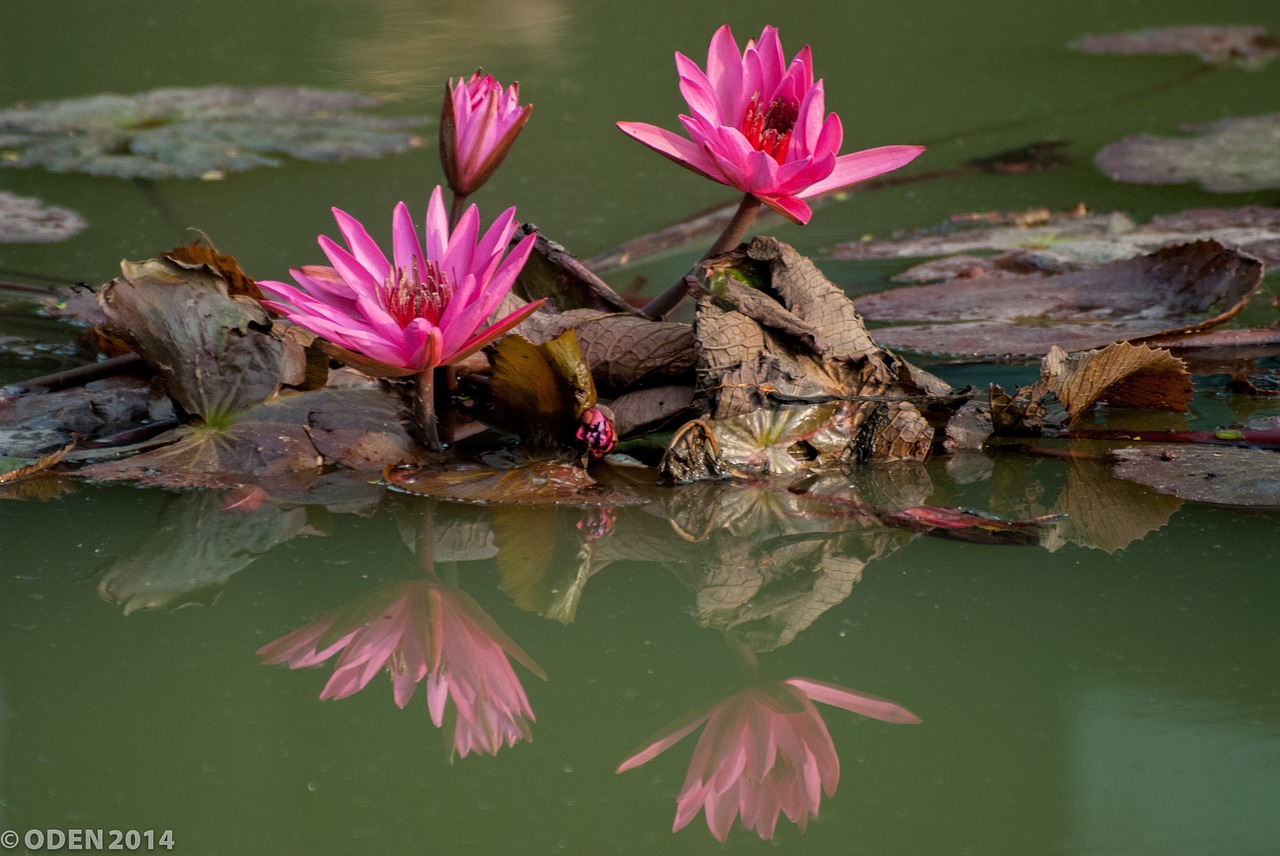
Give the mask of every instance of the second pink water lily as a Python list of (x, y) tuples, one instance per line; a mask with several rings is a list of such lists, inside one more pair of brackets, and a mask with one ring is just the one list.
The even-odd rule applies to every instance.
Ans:
[(514, 207), (504, 212), (483, 234), (476, 206), (468, 207), (452, 230), (439, 185), (431, 193), (425, 225), (425, 245), (404, 202), (399, 203), (393, 212), (391, 260), (357, 220), (339, 209), (332, 209), (346, 247), (323, 235), (318, 240), (331, 266), (307, 266), (290, 270), (301, 288), (274, 280), (256, 283), (272, 299), (263, 301), (268, 307), (363, 360), (350, 360), (366, 371), (385, 376), (406, 376), (458, 361), (507, 332), (540, 306), (541, 301), (527, 305), (489, 325), (488, 320), (506, 296), (532, 250), (535, 236), (525, 237), (509, 254), (505, 251), (517, 227)]
[(839, 116), (825, 113), (823, 81), (815, 81), (810, 49), (807, 45), (787, 64), (776, 28), (768, 26), (741, 51), (727, 24), (716, 31), (711, 42), (705, 71), (683, 54), (675, 54), (681, 90), (692, 114), (679, 116), (688, 138), (655, 126), (633, 122), (618, 122), (621, 130), (682, 166), (753, 196), (798, 224), (808, 223), (812, 212), (805, 199), (899, 168), (917, 157), (925, 147), (894, 145), (839, 155), (844, 130)]

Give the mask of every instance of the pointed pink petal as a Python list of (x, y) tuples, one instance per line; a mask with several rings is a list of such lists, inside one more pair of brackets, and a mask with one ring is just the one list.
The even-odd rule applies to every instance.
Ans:
[(761, 201), (780, 214), (797, 224), (804, 225), (811, 219), (812, 211), (809, 205), (799, 198), (795, 196), (776, 197), (762, 196)]
[(360, 222), (350, 215), (335, 207), (332, 211), (340, 230), (354, 257), (373, 279), (385, 279), (389, 266), (386, 258), (382, 251), (369, 235)]
[(883, 146), (837, 157), (835, 169), (828, 178), (811, 186), (799, 195), (805, 198), (833, 190), (891, 171), (911, 162), (925, 150), (923, 146)]
[(425, 277), (425, 268), (421, 245), (413, 219), (406, 204), (402, 201), (396, 205), (393, 214), (393, 255), (396, 268), (407, 271), (415, 269), (420, 277)]
[(667, 158), (695, 172), (715, 180), (715, 168), (703, 147), (670, 131), (643, 123), (629, 122), (617, 122), (618, 127), (625, 133)]

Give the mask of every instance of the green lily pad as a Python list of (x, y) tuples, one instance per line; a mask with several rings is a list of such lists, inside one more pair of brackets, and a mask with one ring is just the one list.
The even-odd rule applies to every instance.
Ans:
[(81, 216), (69, 209), (44, 205), (39, 199), (19, 196), (5, 192), (0, 192), (0, 243), (39, 243), (61, 241), (78, 233), (87, 225)]
[(1236, 62), (1255, 70), (1280, 55), (1280, 40), (1270, 35), (1263, 26), (1191, 26), (1152, 28), (1137, 31), (1087, 36), (1071, 44), (1072, 49), (1093, 54), (1132, 55), (1171, 55), (1189, 53), (1197, 55), (1203, 62), (1213, 65)]
[(209, 87), (160, 89), (131, 95), (110, 94), (17, 106), (0, 112), (0, 165), (12, 167), (42, 166), (54, 172), (76, 172), (124, 178), (220, 178), (226, 173), (280, 164), (280, 154), (314, 162), (377, 157), (421, 145), (418, 137), (407, 129), (423, 126), (425, 119), (372, 117), (359, 112), (379, 105), (378, 99), (353, 93), (291, 87)]
[(1280, 188), (1280, 112), (1258, 116), (1224, 119), (1208, 125), (1188, 125), (1181, 128), (1193, 136), (1175, 138), (1141, 135), (1126, 138), (1103, 148), (1094, 161), (1101, 171), (1115, 180), (1143, 184), (1176, 184), (1197, 182), (1207, 191), (1228, 193)]

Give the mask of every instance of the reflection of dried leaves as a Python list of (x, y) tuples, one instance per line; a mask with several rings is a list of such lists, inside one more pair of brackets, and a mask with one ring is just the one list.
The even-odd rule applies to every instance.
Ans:
[(922, 283), (977, 276), (1004, 276), (1038, 272), (1060, 272), (1082, 269), (1136, 256), (1167, 246), (1208, 239), (1256, 256), (1270, 267), (1280, 265), (1280, 208), (1248, 206), (1234, 209), (1193, 209), (1177, 214), (1153, 217), (1148, 224), (1136, 224), (1126, 213), (1090, 214), (1079, 209), (1063, 212), (1044, 211), (962, 218), (949, 223), (885, 240), (867, 240), (835, 246), (832, 256), (841, 259), (903, 258), (965, 254), (980, 251), (1003, 251), (1001, 255), (981, 258), (965, 255), (922, 264), (892, 278), (895, 282)]
[(269, 485), (299, 473), (319, 474), (321, 467), (333, 463), (368, 472), (376, 472), (388, 465), (417, 458), (419, 452), (402, 425), (400, 400), (391, 393), (376, 389), (330, 389), (273, 398), (227, 419), (227, 424), (186, 426), (168, 434), (174, 443), (123, 459), (95, 464), (80, 470), (78, 474), (97, 480), (128, 480), (169, 487), (231, 487), (249, 483)]
[[(497, 553), (497, 563), (502, 586), (519, 608), (568, 624), (572, 622), (587, 581), (602, 566), (594, 560), (595, 545), (592, 539), (583, 537), (582, 532), (560, 509), (494, 509), (493, 530)], [(612, 509), (592, 509), (598, 513), (612, 514)]]
[(172, 495), (153, 524), (150, 535), (129, 554), (118, 560), (102, 579), (97, 590), (103, 599), (123, 607), (125, 614), (147, 609), (176, 608), (192, 604), (211, 605), (230, 577), (248, 566), (261, 554), (301, 533), (306, 525), (306, 509), (297, 508), (287, 512), (268, 504), (250, 512), (220, 511), (221, 495), (211, 492), (186, 492)]
[(1280, 112), (1251, 117), (1223, 119), (1209, 125), (1185, 125), (1182, 129), (1194, 136), (1174, 138), (1140, 135), (1126, 138), (1101, 149), (1095, 159), (1098, 168), (1114, 180), (1145, 184), (1175, 184), (1198, 182), (1205, 190), (1224, 193), (1245, 192), (1280, 187), (1280, 147), (1275, 143), (1280, 132)]
[(419, 145), (418, 139), (404, 129), (422, 125), (421, 119), (391, 119), (366, 116), (355, 112), (377, 106), (378, 100), (357, 94), (288, 87), (232, 88), (159, 89), (130, 96), (107, 94), (71, 100), (42, 102), (0, 111), (0, 148), (7, 150), (0, 166), (25, 167), (40, 165), (57, 172), (71, 171), (127, 178), (162, 178), (221, 177), (222, 173), (278, 164), (280, 154), (316, 161), (329, 161), (357, 157), (376, 157)]
[(958, 322), (886, 328), (875, 331), (878, 341), (925, 351), (987, 355), (1046, 353), (1055, 345), (1074, 351), (1124, 341), (1211, 328), (1238, 313), (1261, 282), (1264, 267), (1255, 258), (1227, 249), (1211, 240), (1162, 249), (1149, 255), (1063, 275), (963, 279), (937, 285), (906, 287), (861, 298), (859, 304), (869, 317), (879, 320)]
[(1145, 446), (1124, 448), (1112, 452), (1118, 462), (1113, 471), (1116, 476), (1146, 485), (1163, 494), (1171, 494), (1182, 499), (1223, 505), (1271, 507), (1280, 506), (1280, 452), (1259, 449), (1181, 446), (1174, 447)]
[(229, 297), (223, 276), (205, 265), (191, 266), (165, 258), (138, 263), (122, 262), (123, 277), (103, 287), (98, 299), (109, 321), (161, 377), (167, 393), (187, 411), (209, 421), (217, 421), (270, 397), (278, 385), (283, 348), (281, 342), (264, 332), (270, 325), (266, 313), (256, 302)]
[(1254, 70), (1280, 55), (1280, 41), (1266, 32), (1266, 28), (1261, 26), (1181, 26), (1177, 27), (1153, 28), (1130, 32), (1087, 36), (1070, 44), (1073, 49), (1093, 54), (1132, 55), (1165, 55), (1189, 53), (1198, 55), (1204, 63), (1217, 65), (1236, 61)]
[(1113, 477), (1103, 465), (1090, 461), (1071, 462), (1066, 484), (1056, 501), (1055, 510), (1066, 516), (1061, 525), (1065, 537), (1075, 543), (1113, 553), (1165, 526), (1181, 504), (1180, 499), (1154, 492), (1147, 487)]
[(506, 466), (463, 463), (442, 467), (413, 467), (388, 470), (384, 476), (389, 486), (405, 492), (461, 502), (528, 505), (552, 504), (576, 506), (617, 506), (641, 501), (639, 497), (625, 491), (600, 485), (581, 468), (568, 463), (544, 460), (519, 463)]
[(43, 242), (52, 242), (64, 240), (80, 232), (87, 224), (77, 213), (65, 208), (46, 206), (38, 199), (19, 196), (6, 192), (0, 192), (0, 243)]

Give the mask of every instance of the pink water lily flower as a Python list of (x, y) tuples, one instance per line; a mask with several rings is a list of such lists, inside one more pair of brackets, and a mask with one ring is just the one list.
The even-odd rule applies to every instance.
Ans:
[(322, 700), (344, 698), (360, 691), (383, 669), (391, 675), (395, 703), (402, 708), (408, 704), (418, 684), (424, 682), (428, 708), (433, 724), (450, 729), (454, 752), (462, 758), (473, 750), (494, 756), (501, 747), (532, 738), (529, 724), (536, 719), (508, 657), (513, 658), (540, 677), (546, 678), (539, 666), (465, 593), (432, 579), (390, 582), (344, 610), (334, 613), (262, 647), (257, 653), (263, 664), (287, 664), (291, 669), (316, 666), (338, 654), (333, 673), (320, 695)]
[(915, 159), (925, 148), (918, 146), (886, 146), (838, 156), (844, 132), (838, 115), (825, 113), (823, 82), (814, 78), (810, 47), (804, 47), (788, 65), (775, 27), (768, 26), (740, 52), (728, 24), (716, 30), (709, 48), (706, 71), (684, 55), (676, 53), (681, 91), (693, 115), (679, 116), (689, 138), (655, 126), (633, 122), (618, 122), (622, 131), (688, 169), (752, 195), (796, 223), (807, 223), (813, 213), (804, 199), (896, 169)]
[(744, 825), (755, 830), (762, 839), (772, 839), (778, 818), (783, 813), (803, 830), (810, 816), (817, 816), (822, 792), (833, 796), (841, 771), (832, 738), (812, 701), (818, 701), (891, 723), (919, 723), (919, 718), (899, 705), (828, 683), (805, 678), (794, 678), (781, 682), (760, 683), (739, 692), (663, 734), (619, 767), (619, 773), (648, 762), (705, 723), (678, 799), (674, 830), (684, 828), (703, 808), (711, 834), (724, 843), (736, 816), (740, 814)]
[(507, 209), (481, 236), (479, 215), (475, 206), (468, 207), (455, 228), (451, 229), (439, 185), (431, 193), (425, 225), (425, 250), (406, 204), (398, 203), (393, 214), (393, 252), (390, 260), (356, 219), (335, 207), (334, 215), (347, 246), (343, 247), (324, 235), (318, 241), (332, 266), (307, 266), (290, 271), (302, 289), (282, 282), (261, 281), (256, 284), (271, 298), (265, 305), (348, 352), (350, 362), (371, 373), (387, 376), (406, 376), (458, 361), (507, 332), (540, 306), (541, 301), (526, 305), (490, 325), (488, 319), (509, 291), (532, 250), (535, 236), (527, 236), (508, 255), (505, 250), (516, 228), (515, 208)]
[(514, 83), (505, 89), (496, 79), (478, 69), (469, 79), (459, 78), (448, 82), (442, 109), (440, 131), (441, 160), (449, 187), (456, 194), (466, 196), (483, 185), (501, 163), (531, 114), (532, 105), (521, 106), (518, 101), (518, 83)]

